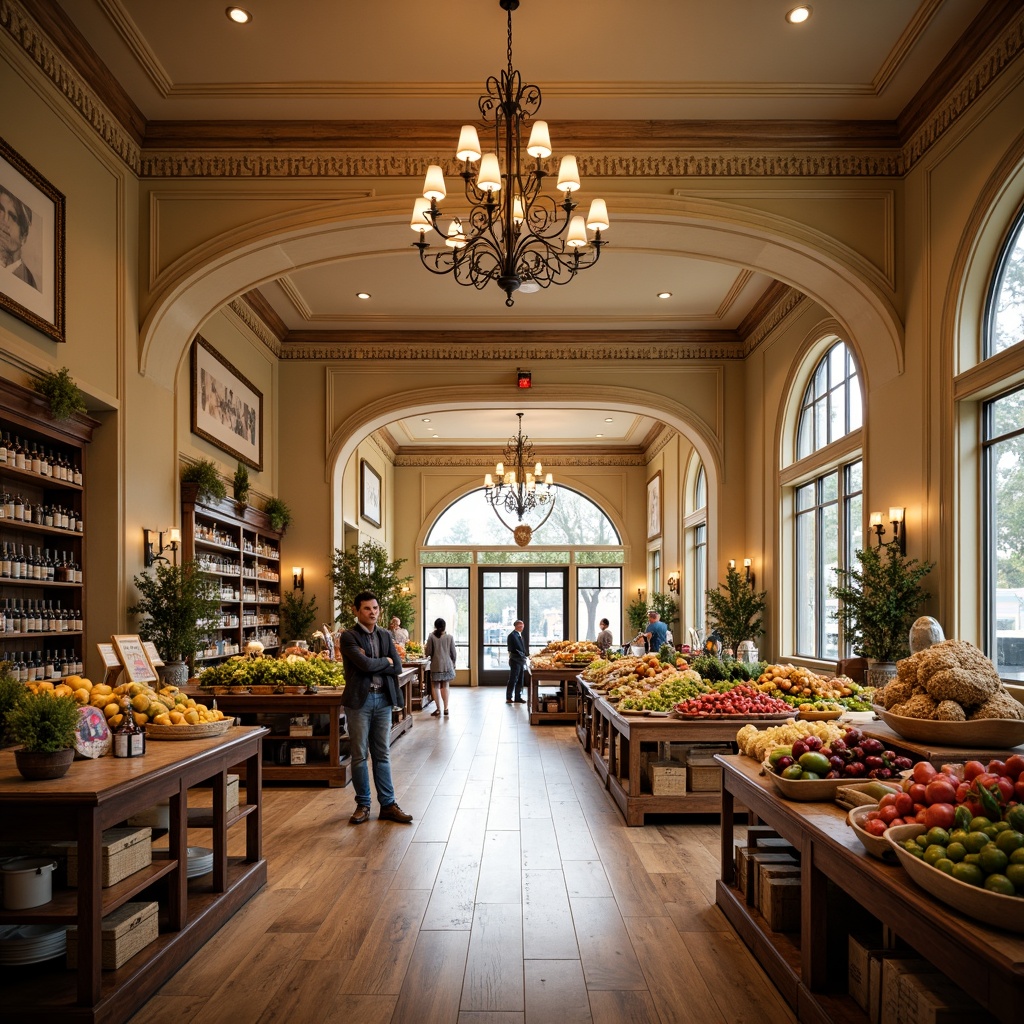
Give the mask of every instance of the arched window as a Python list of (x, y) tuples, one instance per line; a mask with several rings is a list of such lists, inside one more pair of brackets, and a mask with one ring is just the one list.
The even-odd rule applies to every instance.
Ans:
[[(863, 420), (863, 399), (856, 362), (847, 344), (837, 339), (814, 366), (802, 397), (796, 431), (796, 460), (785, 474), (792, 531), (792, 575), (795, 603), (791, 641), (795, 655), (833, 661), (848, 654), (836, 619), (837, 604), (828, 594), (829, 586), (837, 583), (836, 571), (850, 565), (863, 537), (863, 469), (859, 436)], [(819, 455), (827, 447), (832, 455)]]
[(1022, 212), (1010, 233), (1009, 239), (1002, 252), (992, 284), (988, 302), (984, 351), (985, 359), (1024, 340), (1024, 212)]
[(686, 591), (687, 603), (692, 615), (691, 622), (699, 629), (704, 629), (706, 612), (707, 568), (707, 483), (704, 465), (698, 461), (684, 524), (686, 535), (686, 549), (689, 566)]

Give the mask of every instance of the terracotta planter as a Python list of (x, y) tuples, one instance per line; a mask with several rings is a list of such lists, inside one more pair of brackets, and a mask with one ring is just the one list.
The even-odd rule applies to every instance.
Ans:
[(18, 747), (14, 752), (15, 762), (20, 774), (27, 780), (42, 780), (59, 778), (65, 775), (73, 762), (75, 751), (73, 746), (54, 753), (31, 751)]

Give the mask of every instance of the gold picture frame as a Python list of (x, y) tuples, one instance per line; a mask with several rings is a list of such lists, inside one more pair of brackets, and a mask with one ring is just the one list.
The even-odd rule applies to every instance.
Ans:
[(149, 658), (142, 640), (138, 635), (112, 635), (111, 642), (124, 671), (124, 682), (153, 682), (157, 680), (157, 674)]
[(662, 534), (662, 496), (661, 489), (662, 471), (658, 470), (652, 478), (647, 481), (647, 504), (646, 508), (647, 522), (647, 540), (653, 540), (659, 538)]

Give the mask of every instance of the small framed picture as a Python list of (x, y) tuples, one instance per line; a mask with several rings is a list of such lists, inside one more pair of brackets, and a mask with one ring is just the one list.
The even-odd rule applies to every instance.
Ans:
[(157, 680), (157, 673), (150, 662), (143, 643), (138, 635), (113, 635), (111, 639), (114, 649), (124, 670), (124, 681), (131, 682), (151, 682)]
[(661, 536), (662, 530), (661, 471), (659, 470), (647, 483), (647, 539), (652, 540)]
[(366, 460), (360, 460), (360, 516), (375, 527), (380, 527), (382, 522), (382, 482), (381, 477)]
[(0, 307), (58, 342), (65, 342), (65, 197), (0, 137)]

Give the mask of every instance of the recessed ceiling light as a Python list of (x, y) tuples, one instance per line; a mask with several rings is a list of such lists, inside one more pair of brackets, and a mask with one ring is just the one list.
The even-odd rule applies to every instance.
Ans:
[(808, 5), (800, 5), (790, 10), (786, 15), (786, 21), (792, 24), (801, 24), (807, 21), (810, 17), (813, 9)]
[(604, 421), (607, 423), (609, 423), (613, 422), (613, 417), (606, 417)]
[(421, 420), (422, 422), (427, 423), (431, 422), (431, 418), (429, 417), (423, 417)]
[(239, 7), (231, 6), (226, 9), (226, 15), (231, 21), (237, 24), (246, 24), (252, 21), (252, 14), (248, 11)]
[(657, 297), (660, 299), (667, 299), (672, 297), (672, 293), (667, 291), (662, 291), (664, 292), (659, 292)]
[(371, 298), (370, 293), (364, 292), (356, 292), (356, 297), (362, 300), (367, 300)]
[(604, 436), (604, 434), (602, 433), (598, 433), (594, 436), (599, 438)]

